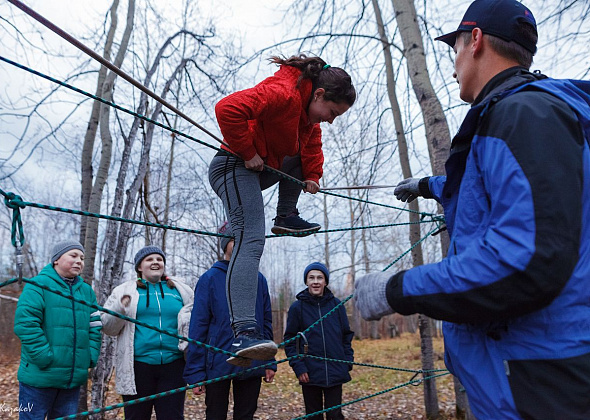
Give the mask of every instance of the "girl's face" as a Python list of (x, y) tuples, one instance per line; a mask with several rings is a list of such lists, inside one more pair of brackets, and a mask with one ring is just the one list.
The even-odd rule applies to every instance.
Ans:
[(317, 88), (314, 93), (310, 104), (308, 108), (308, 116), (310, 124), (325, 122), (332, 124), (335, 118), (345, 113), (351, 106), (346, 103), (338, 103), (324, 99), (325, 90), (322, 88)]
[(59, 275), (65, 278), (74, 278), (79, 275), (82, 271), (84, 267), (84, 254), (81, 250), (73, 249), (65, 253), (58, 259), (54, 262), (54, 268)]
[(163, 274), (165, 269), (165, 265), (163, 257), (159, 254), (150, 254), (142, 260), (138, 268), (141, 274), (141, 277), (146, 280), (151, 282), (155, 282), (159, 281)]

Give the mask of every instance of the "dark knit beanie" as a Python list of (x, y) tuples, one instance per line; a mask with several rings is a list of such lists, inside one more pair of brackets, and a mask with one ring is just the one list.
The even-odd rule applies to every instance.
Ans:
[(143, 259), (152, 254), (157, 254), (161, 255), (166, 264), (166, 256), (164, 252), (158, 247), (153, 245), (148, 245), (137, 252), (134, 259), (135, 263), (135, 270), (137, 273), (138, 268), (141, 263)]
[(77, 240), (68, 240), (55, 244), (52, 249), (50, 261), (52, 264), (59, 259), (62, 255), (71, 250), (76, 249), (81, 250), (84, 254), (85, 250), (84, 248)]
[(322, 272), (324, 274), (327, 286), (329, 282), (329, 271), (325, 265), (319, 262), (315, 262), (310, 264), (305, 268), (304, 273), (304, 284), (308, 285), (307, 284), (306, 282), (308, 273), (313, 270), (318, 270)]
[(228, 245), (230, 241), (234, 240), (232, 233), (231, 228), (228, 221), (225, 221), (220, 227), (217, 232), (224, 235), (232, 236), (230, 237), (225, 237), (227, 236), (220, 237), (220, 247), (221, 249), (225, 254), (227, 246)]

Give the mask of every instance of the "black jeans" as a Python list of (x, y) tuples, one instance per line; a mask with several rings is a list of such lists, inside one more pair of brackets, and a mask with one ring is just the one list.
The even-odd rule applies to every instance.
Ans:
[(206, 385), (206, 394), (205, 398), (206, 406), (206, 420), (225, 420), (227, 417), (229, 398), (230, 385), (233, 381), (233, 397), (234, 401), (233, 416), (233, 420), (252, 420), (257, 408), (257, 403), (261, 387), (261, 378), (258, 377), (241, 380), (233, 380), (229, 379)]
[[(182, 376), (185, 364), (184, 358), (182, 357), (170, 363), (161, 365), (152, 365), (136, 361), (134, 363), (135, 382), (137, 393), (136, 395), (123, 395), (123, 401), (127, 401), (186, 386)], [(154, 407), (157, 420), (180, 420), (184, 419), (184, 411), (185, 391), (175, 393), (169, 396), (163, 397), (124, 407), (125, 420), (150, 420), (152, 411)]]
[[(310, 414), (328, 408), (341, 404), (342, 400), (342, 384), (335, 386), (326, 388), (322, 387), (307, 385), (302, 385), (302, 391), (304, 399), (306, 414)], [(340, 420), (345, 419), (340, 408), (325, 413), (327, 420)], [(315, 416), (309, 417), (308, 420), (323, 420), (325, 414), (319, 414)]]

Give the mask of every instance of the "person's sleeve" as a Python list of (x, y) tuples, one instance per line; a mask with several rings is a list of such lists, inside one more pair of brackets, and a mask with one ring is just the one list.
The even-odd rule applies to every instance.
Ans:
[[(287, 319), (287, 324), (284, 335), (284, 342), (296, 336), (298, 332), (300, 332), (302, 328), (299, 316), (299, 307), (300, 303), (296, 301), (289, 309)], [(296, 358), (289, 361), (289, 363), (295, 374), (298, 378), (303, 373), (307, 373), (307, 368), (303, 359), (301, 358)], [(297, 340), (294, 340), (285, 345), (285, 352), (287, 357), (292, 357), (298, 354), (296, 343)], [(300, 352), (304, 351), (301, 347)]]
[[(194, 295), (194, 301), (191, 314), (188, 336), (190, 339), (198, 341), (202, 343), (206, 343), (211, 319), (211, 307), (210, 286), (211, 277), (205, 273), (196, 284)], [(206, 359), (207, 351), (205, 347), (189, 342), (186, 357), (186, 362), (183, 377), (187, 384), (194, 384), (203, 381), (207, 379), (206, 370)]]
[[(268, 288), (268, 284), (266, 278), (261, 274), (259, 274), (260, 280), (262, 282), (263, 290), (264, 319), (264, 330), (263, 335), (265, 339), (270, 340), (274, 340), (272, 317), (272, 311), (271, 300)], [(274, 364), (267, 367), (267, 369), (277, 370), (277, 366), (278, 365)], [(274, 357), (270, 360), (277, 361)]]
[[(106, 334), (112, 336), (118, 336), (124, 327), (127, 321), (104, 312), (101, 313), (102, 331)], [(117, 286), (113, 291), (103, 306), (106, 309), (125, 315), (127, 314), (126, 309), (122, 304), (120, 300), (122, 296), (117, 292), (120, 290)]]
[[(351, 329), (345, 307), (341, 305), (340, 310), (340, 314), (342, 325), (342, 338), (345, 357), (346, 360), (352, 362), (354, 361), (354, 351), (352, 347), (352, 341), (354, 337), (354, 333)], [(352, 370), (353, 365), (349, 365), (349, 370)]]
[[(91, 363), (90, 367), (95, 367), (99, 357), (101, 348), (102, 336), (101, 332), (102, 326), (101, 315), (100, 311), (95, 311), (90, 314), (90, 327), (89, 331), (90, 351), (90, 355)], [(97, 305), (96, 295), (90, 286), (90, 298), (92, 304)]]
[(43, 290), (30, 284), (26, 284), (17, 304), (15, 315), (14, 332), (19, 338), (21, 342), (21, 349), (26, 355), (29, 361), (33, 363), (42, 369), (48, 367), (53, 360), (53, 353), (43, 329), (45, 304), (43, 294)]
[(249, 127), (249, 120), (265, 120), (268, 114), (280, 115), (289, 111), (289, 100), (279, 89), (273, 88), (273, 84), (261, 83), (254, 87), (233, 93), (219, 101), (215, 107), (217, 121), (224, 139), (233, 151), (246, 161), (252, 159), (257, 152), (255, 147), (254, 138), (255, 134)]
[(442, 198), (442, 193), (446, 180), (446, 176), (429, 176), (421, 179), (419, 183), (419, 190), (422, 197), (427, 198), (433, 198), (440, 203)]
[(307, 142), (303, 146), (301, 151), (302, 171), (304, 180), (310, 180), (319, 184), (319, 180), (323, 174), (323, 169), (324, 157), (322, 147), (322, 134), (320, 124), (314, 124), (311, 134)]
[[(488, 202), (485, 231), (469, 242), (461, 243), (455, 237), (451, 243), (452, 255), (438, 263), (421, 266), (392, 276), (387, 285), (387, 301), (394, 310), (402, 314), (422, 313), (434, 318), (459, 323), (470, 323), (500, 321), (524, 315), (546, 307), (560, 294), (578, 263), (582, 220), (582, 198), (584, 194), (584, 167), (582, 147), (584, 141), (576, 117), (555, 98), (544, 104), (538, 94), (519, 106), (497, 106), (485, 134), (474, 138), (467, 167), (478, 167), (479, 178), (468, 180), (482, 183), (477, 203)], [(459, 220), (455, 220), (455, 230), (461, 228)], [(463, 217), (479, 217), (474, 212)], [(469, 237), (467, 231), (460, 238)], [(475, 205), (472, 212), (479, 211)]]
[[(188, 337), (189, 333), (189, 329), (191, 316), (193, 307), (194, 297), (193, 292), (192, 290), (184, 296), (188, 296), (187, 302), (183, 302), (184, 304), (177, 316), (178, 334), (183, 337)], [(185, 352), (188, 347), (188, 341), (183, 340), (179, 339), (178, 350)], [(187, 292), (190, 287), (186, 286)]]

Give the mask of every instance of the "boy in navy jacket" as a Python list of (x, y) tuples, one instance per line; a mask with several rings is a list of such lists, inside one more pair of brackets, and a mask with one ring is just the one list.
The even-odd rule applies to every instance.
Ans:
[[(337, 310), (307, 332), (308, 354), (320, 358), (305, 357), (291, 360), (290, 364), (301, 385), (307, 415), (342, 403), (342, 384), (351, 380), (349, 372), (352, 368), (352, 364), (324, 360), (319, 358), (336, 359), (352, 362), (354, 352), (351, 345), (354, 334), (350, 327), (344, 306), (340, 306)], [(290, 306), (284, 340), (288, 340), (307, 328), (340, 303), (327, 286), (329, 282), (329, 272), (325, 264), (314, 262), (306, 267), (303, 280), (308, 287), (296, 295), (297, 300)], [(292, 341), (284, 347), (288, 357), (297, 355), (296, 341)], [(339, 407), (326, 413), (328, 419), (345, 419)], [(309, 417), (313, 420), (323, 419), (323, 415)]]

